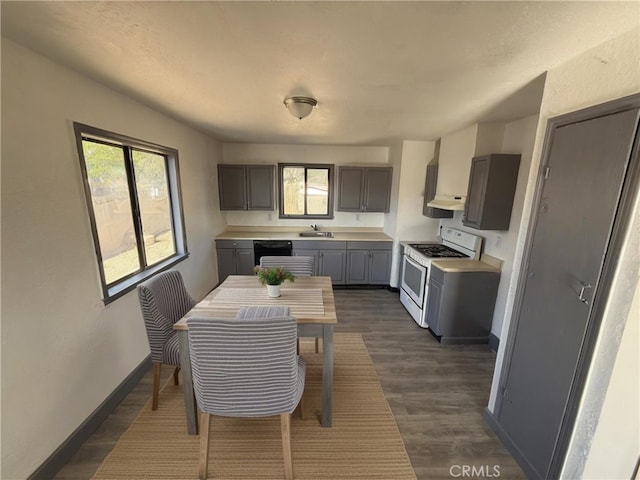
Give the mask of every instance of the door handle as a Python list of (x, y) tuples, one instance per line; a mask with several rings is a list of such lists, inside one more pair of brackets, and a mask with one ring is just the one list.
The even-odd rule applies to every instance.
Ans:
[(588, 300), (584, 297), (585, 290), (593, 288), (591, 287), (593, 286), (589, 283), (579, 282), (581, 283), (581, 287), (578, 296), (579, 300), (583, 303), (587, 305), (589, 304)]

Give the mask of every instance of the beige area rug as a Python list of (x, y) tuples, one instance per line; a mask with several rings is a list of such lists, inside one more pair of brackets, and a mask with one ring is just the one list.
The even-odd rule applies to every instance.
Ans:
[[(333, 428), (322, 429), (318, 420), (321, 408), (321, 354), (307, 353), (308, 344), (303, 345), (302, 354), (307, 362), (307, 375), (304, 396), (305, 418), (301, 419), (296, 411), (292, 417), (292, 447), (294, 475), (297, 480), (342, 479), (416, 479), (397, 426), (383, 392), (364, 342), (359, 334), (335, 334), (333, 403)], [(160, 393), (158, 410), (152, 412), (150, 400), (94, 475), (93, 479), (198, 479), (198, 459), (199, 437), (187, 435), (181, 386), (176, 387), (170, 380)], [(208, 479), (284, 479), (279, 416), (260, 419), (242, 419), (215, 417), (212, 421)]]

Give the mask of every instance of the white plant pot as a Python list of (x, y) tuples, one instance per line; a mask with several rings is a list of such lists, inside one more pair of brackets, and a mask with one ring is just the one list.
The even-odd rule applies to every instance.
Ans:
[(281, 285), (267, 285), (267, 293), (269, 297), (276, 298), (281, 296), (281, 292), (280, 291)]

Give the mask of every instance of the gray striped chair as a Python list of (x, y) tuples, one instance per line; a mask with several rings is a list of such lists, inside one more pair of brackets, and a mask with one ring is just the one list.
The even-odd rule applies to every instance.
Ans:
[(138, 286), (138, 294), (147, 334), (153, 366), (153, 393), (152, 410), (156, 410), (158, 405), (159, 386), (162, 364), (174, 366), (174, 383), (178, 385), (178, 374), (180, 369), (179, 350), (177, 332), (173, 330), (173, 325), (197, 304), (186, 290), (180, 271), (167, 271), (157, 275)]
[[(308, 256), (264, 256), (260, 258), (260, 267), (282, 267), (297, 276), (313, 276), (315, 268), (315, 261), (314, 257)], [(315, 337), (315, 352), (319, 353), (319, 338)], [(299, 341), (297, 344), (299, 350)]]
[(196, 401), (200, 411), (200, 451), (199, 474), (202, 480), (207, 478), (209, 441), (210, 415), (232, 417), (256, 417), (280, 415), (285, 475), (288, 480), (293, 479), (293, 471), (290, 440), (290, 416), (300, 402), (304, 388), (305, 376), (305, 361), (296, 354), (297, 327), (295, 318), (289, 316), (289, 307), (243, 307), (235, 320), (192, 317), (188, 319), (190, 355)]
[(264, 256), (260, 258), (260, 267), (282, 267), (297, 276), (310, 276), (314, 275), (315, 262), (314, 257), (308, 256)]

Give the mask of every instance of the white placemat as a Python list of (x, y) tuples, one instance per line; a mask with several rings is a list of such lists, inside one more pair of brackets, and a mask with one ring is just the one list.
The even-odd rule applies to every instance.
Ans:
[(307, 317), (320, 316), (324, 315), (324, 309), (322, 295), (322, 289), (281, 288), (281, 296), (277, 298), (272, 298), (267, 295), (266, 287), (260, 288), (221, 288), (215, 297), (211, 300), (200, 302), (197, 308), (220, 310), (232, 309), (236, 310), (242, 306), (260, 306), (262, 305), (287, 306), (291, 307), (291, 316), (302, 316)]

